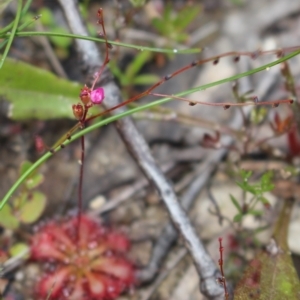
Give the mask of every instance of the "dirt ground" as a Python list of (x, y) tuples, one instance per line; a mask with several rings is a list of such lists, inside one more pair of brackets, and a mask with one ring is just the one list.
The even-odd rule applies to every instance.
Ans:
[[(289, 164), (287, 160), (278, 158), (261, 148), (253, 148), (244, 156), (228, 149), (208, 149), (201, 146), (205, 132), (215, 135), (215, 129), (231, 127), (239, 131), (237, 119), (238, 109), (197, 105), (193, 107), (182, 101), (171, 101), (165, 106), (174, 113), (179, 113), (190, 118), (188, 122), (179, 118), (151, 116), (151, 112), (133, 116), (136, 125), (149, 144), (154, 157), (173, 186), (179, 198), (183, 200), (199, 181), (199, 185), (190, 201), (189, 216), (198, 234), (204, 242), (211, 256), (217, 264), (219, 257), (218, 237), (224, 237), (226, 269), (233, 286), (242, 275), (241, 270), (254, 255), (256, 247), (254, 242), (242, 242), (243, 247), (231, 251), (230, 237), (237, 236), (237, 229), (227, 220), (232, 220), (236, 212), (229, 195), (234, 195), (238, 200), (244, 195), (231, 176), (239, 168), (253, 170), (255, 179), (267, 170), (281, 171)], [(168, 213), (153, 185), (146, 179), (119, 136), (113, 123), (86, 136), (86, 155), (83, 190), (84, 208), (88, 213), (99, 216), (103, 222), (122, 229), (133, 240), (130, 255), (140, 269), (147, 267), (152, 258), (156, 244), (170, 220)], [(199, 57), (204, 58), (231, 51), (252, 51), (260, 48), (265, 50), (300, 45), (300, 2), (295, 0), (237, 1), (214, 0), (194, 2), (202, 7), (201, 12), (188, 28), (189, 39), (188, 47), (203, 47), (203, 53), (170, 57), (157, 55), (147, 69), (161, 77), (190, 63)], [(1, 116), (0, 143), (0, 195), (4, 195), (17, 178), (20, 164), (26, 159), (35, 161), (39, 156), (34, 146), (34, 135), (39, 134), (50, 145), (73, 126), (74, 121), (62, 120), (14, 122)], [(123, 295), (117, 299), (162, 300), (199, 300), (204, 299), (199, 290), (199, 280), (193, 262), (179, 236), (168, 250), (158, 268), (158, 273), (148, 282)], [(78, 194), (77, 190), (81, 145), (76, 141), (57, 153), (39, 169), (46, 176), (41, 190), (48, 196), (47, 208), (41, 220), (67, 215), (68, 211), (76, 209)], [(256, 60), (242, 58), (239, 63), (234, 63), (232, 58), (221, 59), (218, 65), (210, 63), (195, 68), (159, 87), (157, 93), (174, 94), (189, 88), (216, 81), (253, 68), (271, 61), (273, 57), (262, 57)], [(272, 226), (280, 209), (280, 201), (287, 190), (292, 190), (293, 196), (297, 198), (297, 186), (292, 184), (284, 190), (278, 183), (275, 192), (266, 194), (272, 208), (259, 218), (249, 216), (242, 225), (250, 237), (255, 228), (267, 226), (267, 229), (254, 236), (263, 245), (267, 243), (272, 233)], [(281, 99), (285, 92), (279, 69), (276, 67), (239, 81), (245, 92), (251, 89), (262, 100)], [(20, 265), (4, 277), (9, 280), (6, 299), (32, 299), (30, 295), (33, 283), (40, 267), (33, 263)], [(11, 50), (12, 56), (52, 71), (56, 70), (41, 41), (38, 37), (16, 41)], [(120, 32), (120, 39), (128, 43), (138, 43), (137, 34), (145, 37), (144, 43), (148, 43), (149, 20), (156, 7), (165, 5), (164, 1), (148, 1), (146, 8), (132, 12), (134, 21)], [(189, 98), (210, 102), (234, 101), (231, 84), (224, 84), (193, 94)], [(298, 270), (300, 250), (299, 236), (300, 204), (296, 201), (292, 217), (288, 239)], [(113, 19), (116, 14), (116, 1), (91, 1), (89, 8), (90, 21), (99, 4), (104, 8), (108, 36), (114, 37)], [(58, 61), (69, 78), (83, 82), (76, 52), (72, 47), (67, 58)], [(63, 18), (58, 5), (48, 1), (33, 1), (33, 12), (44, 6), (49, 6), (59, 21)], [(270, 140), (269, 146), (284, 154), (288, 152), (285, 136)], [(296, 56), (290, 65), (295, 79), (295, 84), (299, 86), (300, 71), (300, 57)], [(270, 136), (272, 132), (268, 121), (254, 134), (257, 140)], [(13, 240), (23, 239), (32, 228), (22, 228)], [(122, 49), (120, 56), (126, 64), (133, 51)], [(209, 173), (209, 162), (216, 166), (216, 171)], [(241, 148), (242, 140), (235, 140), (232, 145)], [(180, 7), (184, 1), (174, 1), (174, 6)], [(204, 174), (208, 174), (203, 185), (200, 179)], [(280, 106), (282, 115), (286, 114), (287, 108)], [(297, 157), (292, 163), (297, 167), (299, 162)], [(7, 230), (3, 230), (3, 235), (13, 235)], [(273, 118), (274, 112), (270, 111), (269, 118)], [(148, 102), (147, 97), (138, 103)]]

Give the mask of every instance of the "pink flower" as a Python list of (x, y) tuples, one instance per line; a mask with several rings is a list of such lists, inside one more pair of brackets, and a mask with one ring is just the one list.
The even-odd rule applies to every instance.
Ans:
[[(135, 282), (133, 264), (124, 257), (130, 246), (128, 239), (124, 235), (105, 228), (95, 221), (82, 214), (80, 223), (79, 238), (78, 237), (78, 217), (74, 217), (61, 223), (52, 221), (43, 227), (36, 233), (32, 239), (31, 250), (31, 259), (48, 263), (48, 269), (38, 282), (36, 287), (36, 291), (40, 299), (51, 299), (62, 300), (66, 299), (79, 300), (111, 300), (116, 298), (126, 289), (132, 286)], [(50, 294), (50, 298), (46, 297)]]
[(104, 90), (101, 86), (100, 88), (98, 88), (92, 91), (90, 95), (90, 99), (93, 104), (101, 104), (104, 99), (105, 95), (104, 97)]

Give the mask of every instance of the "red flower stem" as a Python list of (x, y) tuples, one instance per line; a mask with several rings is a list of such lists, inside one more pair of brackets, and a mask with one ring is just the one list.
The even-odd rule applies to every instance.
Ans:
[(101, 34), (105, 41), (106, 49), (105, 54), (105, 58), (103, 63), (96, 77), (95, 78), (91, 88), (92, 91), (103, 72), (105, 68), (109, 61), (109, 49), (111, 46), (108, 42), (106, 34), (105, 25), (103, 15), (103, 10), (104, 9), (100, 8), (97, 13), (98, 13), (98, 24), (100, 24), (102, 28), (102, 34)]

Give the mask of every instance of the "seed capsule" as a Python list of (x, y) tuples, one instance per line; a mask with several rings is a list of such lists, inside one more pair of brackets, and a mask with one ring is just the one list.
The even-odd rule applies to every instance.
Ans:
[(84, 110), (82, 104), (78, 103), (80, 104), (74, 105), (72, 105), (73, 114), (77, 120), (81, 120), (83, 116), (84, 112)]

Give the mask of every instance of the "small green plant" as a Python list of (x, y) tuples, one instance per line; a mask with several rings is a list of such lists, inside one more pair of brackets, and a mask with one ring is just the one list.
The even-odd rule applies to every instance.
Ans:
[[(270, 205), (268, 200), (264, 195), (264, 193), (274, 190), (274, 185), (272, 182), (273, 172), (269, 171), (263, 174), (258, 183), (250, 183), (249, 180), (252, 175), (252, 171), (240, 170), (240, 176), (242, 179), (242, 181), (236, 181), (237, 184), (244, 192), (243, 202), (241, 206), (240, 202), (232, 195), (230, 195), (230, 199), (238, 211), (234, 218), (234, 222), (241, 222), (243, 218), (247, 215), (259, 216), (263, 215), (263, 210), (257, 210), (256, 207), (257, 203), (262, 203), (267, 209)], [(250, 198), (247, 197), (247, 193), (251, 194)]]
[(155, 18), (152, 20), (152, 24), (157, 31), (163, 36), (167, 38), (170, 42), (170, 44), (174, 43), (181, 43), (186, 42), (189, 36), (185, 31), (190, 24), (196, 17), (200, 12), (201, 10), (199, 5), (193, 5), (191, 6), (187, 5), (182, 9), (178, 12), (175, 12), (171, 3), (168, 3), (165, 8), (161, 17), (159, 18)]
[(272, 237), (266, 247), (258, 252), (253, 260), (249, 262), (247, 267), (242, 276), (239, 277), (239, 283), (238, 283), (234, 293), (234, 299), (240, 300), (249, 299), (285, 299), (294, 300), (299, 299), (300, 293), (300, 287), (299, 278), (293, 263), (287, 241), (288, 230), (294, 199), (285, 199), (280, 213), (277, 219), (273, 232)]
[[(35, 171), (33, 171), (20, 188), (19, 194), (10, 202), (5, 204), (3, 208), (0, 211), (0, 223), (3, 227), (11, 229), (15, 229), (19, 228), (21, 224), (31, 224), (35, 222), (39, 219), (43, 212), (45, 208), (46, 204), (46, 196), (42, 193), (36, 190), (39, 185), (43, 182), (44, 178), (42, 174)], [(32, 163), (25, 161), (22, 165), (20, 171), (20, 176), (29, 169), (32, 165)]]
[(142, 7), (144, 4), (145, 6), (146, 0), (130, 0), (130, 3), (135, 7)]
[(138, 85), (148, 85), (153, 84), (159, 80), (159, 77), (153, 74), (139, 74), (144, 65), (149, 62), (154, 54), (149, 51), (141, 51), (136, 54), (132, 62), (128, 65), (124, 71), (119, 68), (115, 60), (111, 60), (109, 64), (110, 69), (114, 76), (118, 79), (119, 83), (125, 92), (125, 97), (127, 97), (133, 86)]

